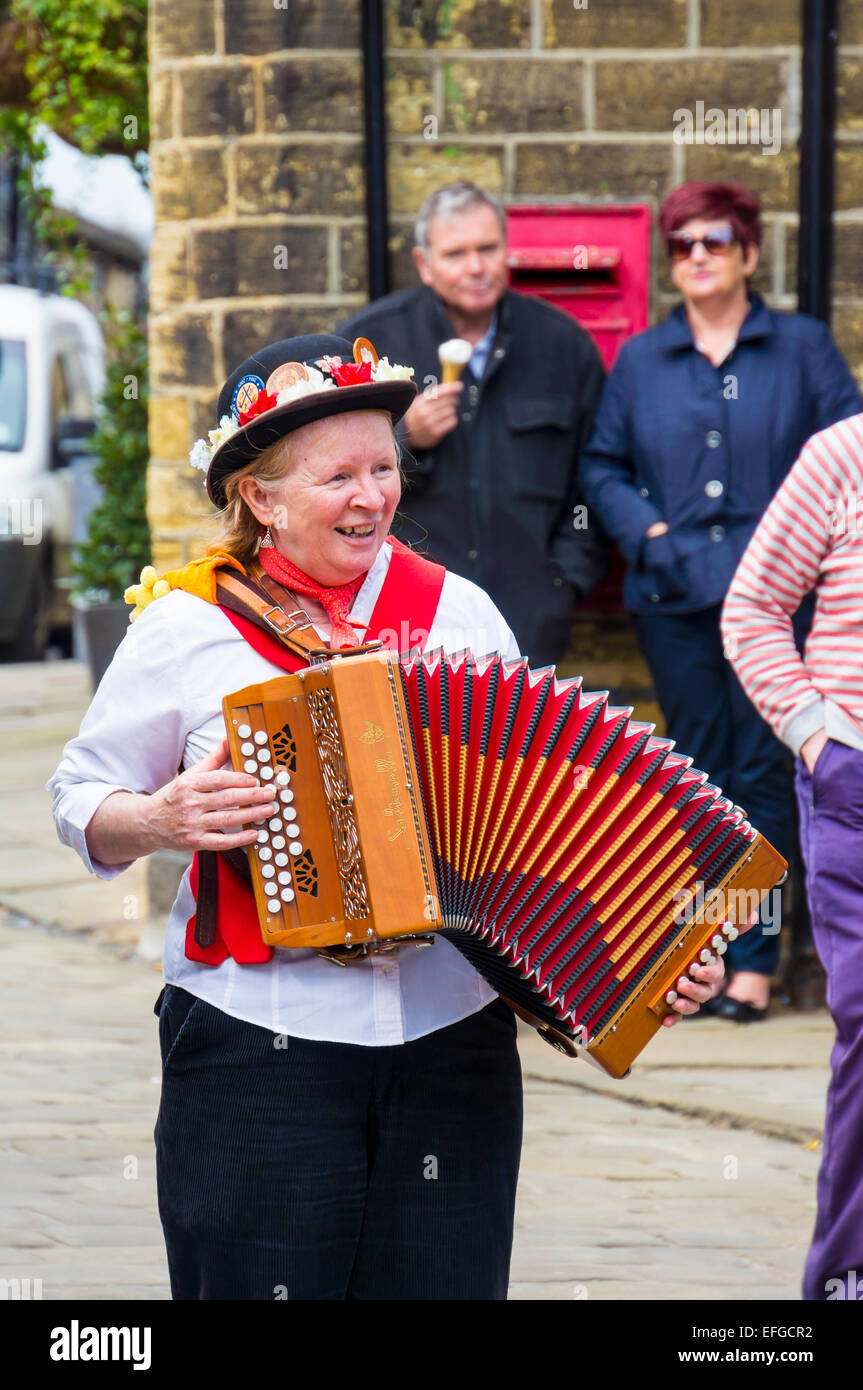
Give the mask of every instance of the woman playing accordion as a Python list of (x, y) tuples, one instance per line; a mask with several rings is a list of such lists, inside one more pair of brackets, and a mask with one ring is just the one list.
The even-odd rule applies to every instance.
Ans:
[[(395, 424), (416, 393), (408, 371), (334, 336), (306, 336), (268, 345), (232, 372), (219, 397), (220, 426), (192, 451), (223, 522), (223, 535), (205, 559), (166, 576), (162, 594), (132, 625), (51, 782), (58, 833), (99, 877), (111, 878), (139, 857), (163, 848), (196, 852), (168, 919), (163, 961), (165, 986), (157, 1004), (164, 1077), (156, 1132), (158, 1196), (175, 1299), (499, 1299), (506, 1298), (521, 1135), (521, 1084), (514, 1014), (454, 946), (441, 937), (430, 951), (411, 941), (339, 969), (314, 950), (267, 946), (258, 924), (248, 880), (236, 871), (236, 857), (291, 810), (276, 784), (228, 766), (222, 697), (285, 673), (278, 640), (229, 606), (223, 579), (254, 583), (270, 598), (270, 624), (311, 623), (313, 643), (341, 649), (378, 636), (391, 646), (519, 657), (510, 629), (483, 590), (402, 547), (388, 534), (402, 492)], [(667, 1023), (693, 1011), (717, 989), (722, 961), (713, 961), (682, 982)]]

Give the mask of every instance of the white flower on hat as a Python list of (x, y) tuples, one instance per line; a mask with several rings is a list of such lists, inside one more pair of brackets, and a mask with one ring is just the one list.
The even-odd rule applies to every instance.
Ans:
[(413, 367), (396, 364), (391, 364), (386, 356), (379, 359), (372, 369), (372, 378), (375, 383), (383, 381), (398, 380), (411, 380), (414, 375)]
[(313, 366), (307, 366), (308, 379), (299, 379), (283, 390), (278, 393), (277, 404), (283, 406), (308, 395), (317, 394), (324, 390), (335, 389), (335, 383)]
[(208, 432), (207, 440), (200, 438), (195, 443), (190, 451), (189, 458), (192, 466), (207, 473), (214, 452), (239, 430), (239, 423), (233, 416), (223, 415), (220, 420), (218, 427)]

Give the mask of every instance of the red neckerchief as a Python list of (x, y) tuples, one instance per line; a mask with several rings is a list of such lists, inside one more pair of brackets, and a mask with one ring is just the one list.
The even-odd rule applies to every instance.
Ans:
[(354, 600), (366, 577), (364, 572), (344, 585), (328, 587), (319, 584), (287, 559), (272, 545), (262, 545), (259, 550), (258, 558), (265, 571), (279, 583), (296, 594), (316, 599), (324, 608), (333, 625), (329, 646), (334, 649), (360, 645), (358, 636), (347, 620)]

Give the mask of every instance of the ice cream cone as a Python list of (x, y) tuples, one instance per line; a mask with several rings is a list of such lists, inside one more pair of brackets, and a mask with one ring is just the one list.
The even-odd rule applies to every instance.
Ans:
[(439, 346), (438, 353), (442, 371), (442, 383), (457, 381), (472, 355), (473, 347), (467, 340), (457, 338), (446, 341)]

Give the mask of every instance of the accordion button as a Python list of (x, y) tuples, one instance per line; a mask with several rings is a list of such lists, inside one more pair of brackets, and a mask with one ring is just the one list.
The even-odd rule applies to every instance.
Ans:
[(238, 725), (237, 733), (240, 738), (247, 739), (252, 733), (251, 727), (247, 724)]
[(260, 768), (260, 775), (262, 779), (269, 780), (273, 778), (274, 775), (272, 767), (264, 766)]
[(297, 817), (297, 810), (290, 806), (283, 810), (282, 814), (286, 821), (294, 821)]
[(298, 855), (302, 852), (302, 846), (299, 840), (293, 840), (288, 847), (291, 854)]
[(281, 891), (280, 897), (283, 902), (290, 902), (294, 900), (295, 895), (293, 889), (287, 888)]
[(290, 775), (285, 769), (280, 769), (276, 775), (276, 782), (281, 787), (286, 787), (290, 781)]
[(703, 948), (699, 955), (700, 962), (705, 963), (709, 962), (712, 958), (712, 952), (707, 948)]
[(276, 884), (271, 882), (269, 882), (264, 884), (264, 892), (269, 897), (277, 895), (279, 890)]
[(677, 1000), (678, 996), (677, 991), (670, 989), (665, 993), (665, 1000), (670, 1006)]
[(276, 871), (272, 864), (268, 863), (264, 863), (261, 869), (262, 876), (266, 879), (272, 879), (275, 875)]
[(257, 731), (254, 735), (254, 741), (259, 745), (268, 743), (268, 735), (263, 731)]
[(276, 865), (281, 866), (286, 865), (289, 861), (287, 854), (279, 852), (275, 856), (274, 861)]
[(268, 824), (271, 831), (279, 831), (282, 829), (283, 823), (281, 819), (277, 816), (269, 820)]
[(715, 948), (717, 956), (723, 956), (726, 952), (728, 948), (726, 941), (722, 941), (720, 945)]
[(718, 933), (713, 935), (710, 940), (710, 945), (714, 951), (718, 950), (720, 946), (724, 946), (725, 944), (722, 937)]
[(253, 774), (257, 772), (258, 768), (256, 761), (250, 759), (244, 762), (244, 771)]
[(280, 835), (275, 835), (272, 840), (272, 845), (274, 849), (279, 850), (284, 849), (286, 842), (284, 837)]
[(277, 882), (281, 885), (290, 886), (292, 881), (290, 873), (286, 872), (279, 872), (277, 875)]
[(285, 827), (285, 834), (292, 840), (300, 836), (300, 830), (298, 826), (294, 824), (290, 824)]
[(244, 757), (248, 757), (254, 754), (255, 750), (255, 746), (251, 743), (245, 741), (241, 746), (240, 752)]
[[(289, 789), (283, 789), (278, 793), (280, 801), (284, 804), (288, 804), (294, 800), (294, 793)], [(278, 776), (276, 780), (278, 781)]]
[(259, 859), (263, 862), (269, 861), (272, 857), (272, 850), (265, 845), (260, 845), (257, 851)]
[(257, 758), (260, 763), (269, 763), (271, 756), (269, 749), (262, 749), (264, 748), (258, 750), (257, 754)]
[(722, 934), (726, 937), (727, 941), (732, 942), (737, 939), (739, 933), (736, 927), (729, 923), (726, 923), (722, 928)]
[(266, 844), (269, 838), (268, 833), (266, 829), (262, 829), (258, 831), (257, 842), (259, 844)]

